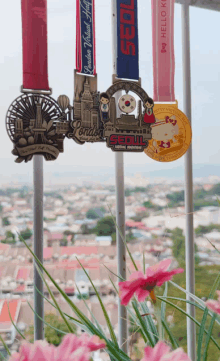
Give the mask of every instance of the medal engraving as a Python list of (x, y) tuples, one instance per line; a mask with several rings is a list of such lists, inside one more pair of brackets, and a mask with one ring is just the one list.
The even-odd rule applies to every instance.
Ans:
[(173, 161), (178, 159), (184, 155), (188, 149), (191, 143), (192, 134), (191, 129), (190, 123), (188, 119), (184, 113), (179, 110), (177, 105), (173, 104), (155, 104), (154, 109), (154, 113), (156, 118), (156, 122), (152, 126), (152, 138), (149, 143), (149, 147), (144, 151), (148, 156), (153, 159), (162, 162), (168, 162)]
[[(151, 131), (151, 126), (155, 121), (153, 110), (154, 102), (141, 87), (140, 82), (125, 81), (120, 79), (116, 79), (114, 75), (113, 80), (113, 84), (106, 92), (100, 95), (100, 114), (104, 129), (103, 134), (104, 138), (106, 138), (107, 144), (113, 151), (132, 151), (141, 152), (148, 147), (148, 141), (152, 138)], [(115, 93), (121, 90), (127, 94), (122, 95), (117, 105), (114, 96)], [(136, 100), (131, 92), (135, 93), (139, 98), (138, 103), (138, 107), (136, 107)], [(123, 112), (118, 118), (117, 116), (117, 109)], [(137, 114), (132, 114), (137, 108)]]
[[(6, 117), (6, 126), (8, 134), (14, 144), (13, 155), (17, 156), (16, 162), (20, 163), (23, 161), (27, 162), (31, 160), (34, 154), (42, 154), (46, 160), (54, 160), (58, 157), (59, 152), (63, 152), (63, 142), (65, 133), (69, 130), (69, 124), (65, 110), (69, 105), (65, 106), (60, 99), (61, 103), (61, 108), (59, 105), (54, 99), (49, 96), (39, 94), (25, 93), (13, 101), (8, 110)], [(64, 100), (68, 103), (67, 96)]]
[(99, 105), (99, 95), (97, 91), (97, 76), (89, 77), (85, 75), (79, 74), (75, 71), (74, 77), (75, 83), (74, 109), (73, 114), (73, 120), (71, 123), (71, 130), (67, 137), (74, 139), (77, 143), (82, 144), (86, 142), (98, 142), (103, 140), (102, 132), (103, 133), (100, 120)]

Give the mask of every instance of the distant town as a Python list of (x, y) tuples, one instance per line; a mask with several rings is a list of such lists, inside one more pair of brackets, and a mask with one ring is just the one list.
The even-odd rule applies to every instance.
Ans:
[[(108, 334), (108, 329), (93, 288), (80, 264), (85, 268), (101, 295), (116, 333), (118, 332), (118, 300), (116, 292), (109, 277), (118, 288), (117, 271), (116, 231), (115, 221), (116, 209), (116, 196), (114, 184), (105, 184), (82, 182), (82, 184), (69, 185), (45, 186), (44, 193), (44, 265), (60, 287), (90, 319), (91, 317), (82, 299), (87, 299), (88, 306)], [(33, 260), (31, 254), (19, 237), (19, 234), (33, 250), (33, 188), (28, 185), (15, 185), (2, 185), (0, 190), (0, 335), (13, 352), (20, 346), (21, 338), (12, 323), (15, 323), (22, 333), (32, 327), (34, 316), (30, 304), (33, 308)], [(173, 258), (173, 266), (185, 263), (184, 239), (186, 231), (186, 216), (184, 204), (184, 184), (176, 181), (159, 181), (151, 183), (139, 175), (125, 178), (125, 203), (126, 213), (125, 228), (127, 244), (136, 262), (142, 269), (144, 252), (146, 268), (166, 258)], [(205, 179), (198, 179), (194, 184), (194, 219), (195, 241), (195, 261), (199, 266), (220, 265), (220, 229), (220, 177), (210, 177)], [(59, 294), (52, 282), (47, 281), (62, 310), (71, 316), (75, 316), (67, 304)], [(109, 360), (104, 352), (98, 352), (94, 360)], [(45, 301), (45, 313), (54, 312), (53, 306)], [(127, 268), (132, 272), (134, 268), (127, 253)], [(50, 299), (46, 286), (44, 295)], [(8, 305), (13, 322), (8, 314)], [(76, 332), (84, 332), (78, 328)], [(151, 308), (151, 302), (147, 301)]]

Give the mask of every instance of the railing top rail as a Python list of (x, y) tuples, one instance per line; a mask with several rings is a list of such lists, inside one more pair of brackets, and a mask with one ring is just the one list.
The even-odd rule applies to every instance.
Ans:
[(188, 2), (189, 5), (192, 6), (200, 8), (203, 8), (209, 10), (220, 11), (220, 0), (213, 0), (215, 1), (209, 0), (175, 0), (175, 2), (179, 4), (183, 4), (187, 2)]

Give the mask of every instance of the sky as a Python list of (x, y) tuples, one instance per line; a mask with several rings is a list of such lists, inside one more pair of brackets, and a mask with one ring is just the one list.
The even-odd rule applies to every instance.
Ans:
[[(220, 164), (219, 130), (220, 72), (220, 42), (216, 35), (220, 33), (220, 12), (190, 7), (190, 31), (192, 102), (193, 164)], [(15, 158), (11, 153), (13, 145), (8, 137), (5, 127), (5, 116), (8, 108), (12, 101), (21, 94), (20, 89), (22, 82), (22, 41), (20, 1), (16, 0), (4, 1), (0, 16), (1, 49), (0, 54), (0, 114), (1, 118), (0, 127), (0, 174), (2, 179), (12, 179), (20, 176), (26, 177), (29, 182), (32, 178), (33, 167), (32, 162), (19, 164), (14, 163)], [(56, 99), (61, 94), (66, 94), (73, 102), (73, 73), (75, 66), (75, 0), (48, 0), (48, 53), (49, 83), (53, 91), (52, 96)], [(115, 161), (115, 154), (103, 143), (78, 145), (71, 140), (66, 139), (64, 145), (64, 153), (59, 155), (58, 160), (51, 162), (44, 162), (44, 171), (47, 176), (57, 171), (61, 172), (96, 167), (114, 167)], [(111, 0), (96, 0), (96, 40), (98, 84), (98, 91), (104, 91), (111, 85), (112, 71), (112, 47)], [(138, 0), (139, 48), (139, 64), (142, 86), (150, 96), (153, 96), (152, 37), (151, 20), (151, 0)], [(181, 111), (183, 109), (182, 41), (181, 5), (175, 3), (175, 92)], [(137, 165), (146, 172), (147, 169), (164, 170), (164, 174), (168, 176), (170, 168), (182, 166), (184, 162), (184, 157), (172, 163), (162, 163), (152, 160), (144, 153), (126, 153), (124, 157), (125, 169)]]

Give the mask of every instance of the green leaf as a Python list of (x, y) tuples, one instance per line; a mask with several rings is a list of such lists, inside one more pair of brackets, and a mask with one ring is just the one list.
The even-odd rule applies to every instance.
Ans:
[(159, 339), (158, 331), (155, 325), (149, 309), (146, 302), (140, 302), (140, 306), (144, 314), (150, 314), (145, 316), (144, 315), (144, 320), (145, 320), (147, 324), (147, 329), (148, 327), (151, 331), (152, 336), (153, 340), (153, 343), (156, 344)]
[(74, 333), (74, 331), (64, 315), (57, 302), (55, 298), (48, 285), (46, 280), (45, 279), (42, 272), (41, 271), (38, 265), (36, 263), (35, 267), (36, 266), (38, 272), (45, 284), (51, 297), (57, 308), (60, 314), (60, 315), (64, 321), (66, 325), (70, 332), (70, 333)]
[(214, 314), (211, 321), (209, 328), (208, 334), (207, 334), (205, 346), (203, 356), (203, 361), (206, 361), (207, 359), (209, 345), (213, 329), (213, 328), (215, 321), (217, 315), (215, 314)]
[(153, 335), (153, 330), (151, 329), (149, 330), (148, 328), (148, 324), (146, 322), (145, 317), (142, 317), (138, 309), (138, 304), (136, 300), (134, 298), (132, 301), (132, 305), (133, 307), (140, 324), (142, 328), (142, 330), (150, 344), (153, 348), (155, 346), (156, 342), (155, 343), (151, 335), (152, 333)]
[(103, 312), (104, 316), (105, 317), (108, 328), (113, 342), (117, 348), (119, 348), (116, 336), (114, 330), (112, 326), (108, 315), (104, 305), (99, 294), (90, 277), (81, 263), (77, 257), (76, 258), (77, 260), (81, 266), (90, 282), (92, 284), (94, 291), (95, 289), (96, 296), (97, 296)]
[(116, 228), (117, 228), (122, 240), (123, 240), (124, 243), (128, 253), (133, 264), (136, 270), (137, 272), (138, 270), (138, 268), (134, 260), (128, 247), (127, 244), (126, 240), (125, 240), (123, 235), (120, 229), (115, 221), (114, 217), (109, 206), (108, 206), (112, 217), (114, 221)]
[(118, 278), (122, 281), (125, 281), (125, 279), (120, 276), (116, 274), (112, 271), (105, 265), (103, 263), (103, 265), (107, 270)]
[[(201, 326), (199, 332), (198, 342), (197, 353), (197, 360), (199, 361), (201, 360), (202, 348), (204, 333), (205, 326), (207, 318), (208, 312), (208, 308), (206, 307), (204, 311), (203, 317), (202, 319)], [(220, 273), (219, 273), (213, 285), (209, 295), (209, 298), (213, 298), (216, 291), (218, 287), (220, 280)], [(208, 334), (206, 338), (206, 343), (207, 347), (208, 347), (210, 339)], [(214, 319), (214, 323), (215, 321), (215, 320), (216, 316)], [(213, 321), (213, 318), (212, 319)]]
[[(166, 303), (162, 301), (161, 304), (161, 320), (165, 320), (166, 312)], [(168, 289), (168, 282), (165, 282), (165, 288), (163, 296), (164, 297), (166, 298), (167, 297)], [(162, 337), (164, 340), (164, 327), (162, 330)]]
[(145, 275), (146, 268), (146, 264), (145, 261), (146, 263), (145, 258), (145, 253), (143, 250), (143, 272)]
[(96, 325), (100, 332), (104, 332), (103, 331), (97, 320), (88, 306), (81, 293), (76, 283), (75, 284), (75, 285), (85, 305), (87, 309), (90, 313), (96, 324)]
[(3, 339), (0, 333), (0, 339), (3, 345), (9, 356), (11, 356), (11, 353), (7, 345)]
[[(114, 343), (110, 340), (106, 338), (105, 334), (101, 333), (94, 325), (79, 309), (67, 296), (51, 276), (47, 270), (33, 252), (22, 237), (19, 234), (19, 239), (24, 243), (34, 258), (36, 262), (43, 270), (58, 290), (60, 293), (70, 306), (74, 312), (80, 319), (84, 325), (85, 329), (87, 326), (87, 329), (88, 333), (96, 335), (105, 340), (107, 345), (107, 349), (106, 352), (110, 355), (108, 356), (113, 357), (114, 360), (121, 361), (130, 361), (130, 358), (120, 349), (117, 350)], [(67, 316), (70, 318), (71, 320), (71, 316)], [(77, 324), (76, 320), (74, 323)]]
[(31, 309), (34, 313), (40, 320), (44, 322), (44, 324), (53, 329), (57, 332), (65, 334), (67, 334), (67, 332), (60, 330), (56, 328), (48, 323), (36, 313), (36, 311), (34, 310), (28, 300), (27, 302), (28, 304)]
[(7, 304), (9, 316), (12, 323), (15, 328), (22, 338), (25, 339), (24, 335), (22, 334), (13, 321), (12, 317), (11, 316), (10, 310), (9, 307), (8, 302), (7, 300)]
[(165, 319), (162, 319), (162, 324), (166, 331), (169, 337), (171, 343), (174, 349), (179, 348), (179, 345), (175, 338), (170, 330), (168, 325)]
[[(172, 306), (179, 311), (192, 320), (197, 326), (201, 327), (201, 325), (198, 321), (183, 310), (179, 307), (172, 303), (166, 300), (163, 301), (166, 302), (168, 304)], [(220, 347), (213, 337), (211, 335), (211, 339), (216, 346), (220, 351)], [(205, 328), (204, 331), (207, 335), (208, 333), (208, 332)], [(159, 298), (161, 297), (157, 296), (158, 299), (161, 299)]]

